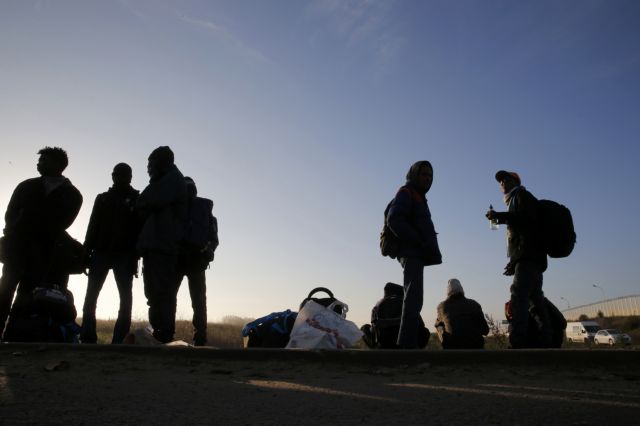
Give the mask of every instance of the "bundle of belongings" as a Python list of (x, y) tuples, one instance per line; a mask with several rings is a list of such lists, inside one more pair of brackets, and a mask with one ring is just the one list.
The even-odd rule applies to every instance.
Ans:
[[(346, 320), (346, 314), (349, 308), (345, 303), (335, 298), (333, 294), (328, 288), (319, 287), (312, 290), (300, 305), (299, 312), (285, 311), (272, 313), (246, 324), (242, 331), (245, 348), (257, 348), (336, 349), (341, 349), (351, 347), (361, 338), (362, 334), (353, 322)], [(328, 297), (319, 297), (316, 293), (326, 293)]]

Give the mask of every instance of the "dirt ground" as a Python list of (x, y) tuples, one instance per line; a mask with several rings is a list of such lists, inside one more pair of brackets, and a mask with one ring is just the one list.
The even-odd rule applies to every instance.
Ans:
[(211, 348), (1, 344), (0, 349), (0, 425), (13, 425), (190, 424), (252, 425), (265, 424), (413, 424), (569, 425), (640, 424), (640, 351), (630, 350), (592, 351), (587, 350), (523, 351), (366, 351), (320, 352), (273, 350), (220, 350)]

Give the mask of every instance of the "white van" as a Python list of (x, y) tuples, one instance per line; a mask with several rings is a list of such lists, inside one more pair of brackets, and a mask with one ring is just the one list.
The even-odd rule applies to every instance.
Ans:
[(568, 342), (572, 342), (587, 343), (593, 342), (595, 335), (601, 328), (597, 322), (593, 321), (581, 321), (577, 322), (568, 322), (566, 329), (566, 337)]

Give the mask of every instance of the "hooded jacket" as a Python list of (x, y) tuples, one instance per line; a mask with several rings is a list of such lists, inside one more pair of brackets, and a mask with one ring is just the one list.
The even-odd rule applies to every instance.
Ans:
[(422, 259), (426, 265), (434, 265), (442, 263), (442, 258), (439, 248), (436, 233), (426, 198), (426, 194), (430, 188), (421, 188), (418, 183), (418, 176), (423, 166), (432, 166), (426, 161), (421, 161), (412, 165), (407, 175), (407, 183), (399, 189), (391, 203), (386, 218), (388, 226), (401, 242), (398, 258), (405, 258), (409, 257)]
[(143, 255), (148, 252), (158, 252), (168, 254), (178, 254), (183, 236), (187, 215), (187, 195), (186, 184), (182, 174), (175, 165), (171, 165), (168, 171), (156, 180), (152, 180), (139, 196), (135, 206), (143, 222), (137, 243), (137, 250), (139, 255)]
[(440, 327), (444, 327), (442, 346), (446, 349), (478, 349), (484, 347), (484, 340), (482, 336), (490, 332), (481, 307), (475, 300), (466, 298), (463, 293), (455, 293), (439, 304), (437, 310), (436, 328)]

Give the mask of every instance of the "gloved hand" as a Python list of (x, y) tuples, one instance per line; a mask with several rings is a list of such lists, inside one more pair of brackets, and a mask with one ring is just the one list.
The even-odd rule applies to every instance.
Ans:
[(515, 273), (515, 265), (510, 262), (505, 266), (504, 270), (503, 275), (508, 276), (513, 276)]
[(489, 210), (485, 215), (485, 216), (488, 220), (492, 220), (499, 224), (506, 224), (507, 212), (497, 212), (493, 210)]

